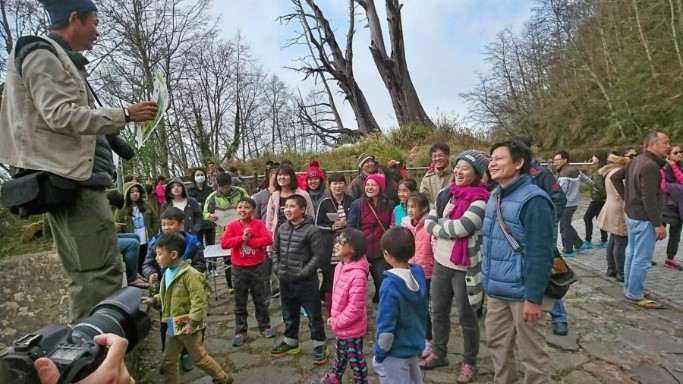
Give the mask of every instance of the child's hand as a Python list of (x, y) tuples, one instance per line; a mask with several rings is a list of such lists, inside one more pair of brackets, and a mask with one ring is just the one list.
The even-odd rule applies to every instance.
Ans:
[(332, 318), (328, 318), (326, 323), (327, 323), (328, 326), (331, 326), (332, 322)]
[(159, 277), (157, 273), (154, 273), (150, 275), (148, 279), (150, 283), (155, 283), (158, 279)]
[(122, 230), (125, 226), (125, 224), (123, 223), (115, 222), (115, 226), (116, 230)]
[(210, 214), (209, 216), (209, 220), (213, 222), (216, 222), (218, 220), (218, 216), (214, 214)]
[(197, 328), (189, 324), (188, 324), (182, 329), (181, 333), (184, 334), (192, 334), (196, 332)]
[(141, 303), (144, 304), (152, 304), (153, 302), (153, 298), (151, 297), (142, 297), (141, 299)]

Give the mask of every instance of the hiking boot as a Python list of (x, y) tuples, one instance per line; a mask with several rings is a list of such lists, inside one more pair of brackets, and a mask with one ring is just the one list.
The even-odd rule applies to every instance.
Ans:
[(429, 355), (429, 356), (419, 363), (420, 368), (428, 370), (435, 368), (446, 366), (448, 365), (448, 360), (445, 358), (441, 358), (434, 354)]
[(421, 357), (424, 359), (433, 354), (433, 345), (432, 340), (426, 340), (426, 345), (423, 351), (422, 352)]
[(188, 372), (192, 370), (194, 367), (191, 357), (187, 354), (183, 354), (180, 358), (180, 363), (181, 367), (184, 372)]
[(284, 342), (274, 347), (271, 351), (271, 357), (278, 358), (283, 357), (287, 355), (293, 355), (297, 354), (301, 351), (299, 346), (291, 346)]
[(568, 333), (568, 323), (566, 322), (556, 322), (558, 323), (553, 323), (553, 332), (555, 335), (562, 336), (566, 336)]
[(272, 338), (276, 337), (276, 333), (274, 329), (270, 328), (269, 328), (260, 332), (260, 335), (265, 338)]
[(224, 379), (220, 379), (214, 380), (211, 382), (214, 384), (232, 384), (234, 380), (233, 379), (230, 375), (227, 375)]
[(683, 271), (683, 266), (675, 260), (673, 259), (668, 259), (666, 260), (665, 261), (665, 266), (672, 269), (679, 271)]
[(328, 350), (327, 345), (321, 345), (314, 348), (314, 352), (313, 363), (316, 365), (321, 365), (327, 362), (329, 354)]
[(476, 376), (477, 370), (476, 366), (470, 365), (472, 364), (462, 363), (460, 367), (460, 370), (456, 380), (458, 384), (459, 383), (470, 383), (474, 378)]
[(242, 345), (244, 341), (245, 337), (245, 335), (241, 333), (238, 333), (234, 335), (232, 339), (232, 345), (236, 347)]

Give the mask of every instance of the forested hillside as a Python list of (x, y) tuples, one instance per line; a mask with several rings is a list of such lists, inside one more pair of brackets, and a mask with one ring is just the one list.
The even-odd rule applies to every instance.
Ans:
[(660, 128), (669, 133), (674, 142), (683, 138), (683, 0), (539, 0), (531, 17), (519, 33), (504, 28), (487, 47), (485, 53), (489, 67), (487, 72), (479, 74), (477, 87), (463, 96), (469, 105), (472, 119), (482, 126), (493, 126), (493, 136), (506, 136), (513, 133), (523, 133), (534, 137), (536, 143), (547, 148), (612, 145), (637, 141), (651, 128)]

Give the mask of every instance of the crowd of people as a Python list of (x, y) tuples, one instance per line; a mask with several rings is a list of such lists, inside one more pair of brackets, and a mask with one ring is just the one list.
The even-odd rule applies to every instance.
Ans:
[[(465, 384), (476, 379), (480, 341), (479, 317), (485, 316), (486, 344), (492, 356), (495, 383), (517, 383), (516, 354), (524, 368), (524, 383), (550, 382), (544, 315), (550, 312), (554, 334), (567, 335), (569, 324), (563, 300), (548, 296), (547, 289), (555, 262), (594, 247), (605, 248), (609, 276), (623, 283), (625, 301), (641, 308), (662, 308), (644, 289), (656, 241), (668, 238), (665, 266), (680, 271), (682, 266), (675, 259), (680, 241), (683, 212), (683, 152), (661, 130), (645, 136), (641, 155), (634, 147), (595, 152), (589, 175), (569, 164), (570, 153), (559, 150), (552, 159), (558, 179), (532, 155), (530, 139), (522, 136), (494, 144), (488, 153), (471, 149), (452, 156), (448, 144), (436, 143), (430, 149), (431, 165), (418, 184), (399, 162), (381, 164), (369, 153), (358, 157), (359, 175), (349, 183), (341, 173), (326, 174), (315, 159), (299, 177), (290, 161), (271, 162), (259, 190), (247, 192), (236, 169), (221, 170), (214, 162), (192, 170), (189, 183), (178, 177), (140, 182), (129, 176), (122, 191), (105, 192), (112, 183), (113, 151), (126, 158), (131, 153), (117, 136), (127, 123), (153, 120), (159, 111), (156, 102), (142, 101), (120, 108), (96, 107), (97, 97), (87, 81), (86, 58), (79, 52), (91, 50), (99, 34), (97, 6), (90, 0), (41, 0), (50, 20), (49, 35), (19, 38), (9, 57), (0, 116), (0, 162), (19, 169), (15, 179), (42, 172), (78, 190), (63, 206), (45, 210), (62, 266), (68, 275), (69, 323), (74, 323), (88, 315), (93, 306), (120, 289), (122, 281), (156, 293), (142, 301), (160, 309), (164, 383), (179, 382), (179, 365), (186, 371), (198, 366), (217, 383), (233, 383), (233, 378), (204, 350), (203, 341), (208, 307), (204, 276), (218, 272), (203, 256), (204, 248), (215, 244), (231, 252), (225, 259), (228, 294), (234, 295), (235, 328), (231, 342), (236, 348), (249, 341), (247, 301), (251, 295), (260, 337), (277, 338), (268, 310), (272, 299), (280, 297), (285, 332), (270, 352), (273, 359), (300, 353), (299, 330), (301, 316), (309, 317), (313, 365), (327, 365), (329, 358), (325, 321), (335, 335), (335, 355), (329, 372), (315, 383), (339, 383), (348, 365), (357, 384), (368, 382), (368, 365), (362, 348), (370, 323), (366, 299), (370, 278), (375, 288), (371, 303), (377, 307), (371, 364), (382, 383), (421, 383), (420, 370), (447, 365), (451, 306), (455, 304), (463, 334), (464, 358), (454, 375), (457, 382)], [(110, 347), (105, 362), (83, 382), (134, 382), (122, 361), (127, 341), (111, 334), (96, 336), (95, 342)], [(580, 183), (590, 186), (591, 200), (585, 214), (586, 235), (582, 240), (571, 223), (580, 201)], [(58, 383), (60, 374), (52, 360), (42, 358), (34, 364), (43, 383)], [(600, 231), (600, 242), (592, 244), (594, 219)], [(559, 227), (562, 252), (556, 247)]]
[[(645, 138), (641, 156), (631, 147), (612, 151), (596, 150), (586, 174), (569, 163), (569, 152), (557, 151), (549, 169), (533, 157), (528, 137), (517, 137), (495, 144), (488, 153), (469, 149), (452, 157), (447, 144), (438, 143), (431, 147), (432, 164), (420, 183), (388, 167), (382, 171), (373, 155), (359, 155), (359, 175), (350, 182), (338, 171), (326, 174), (315, 159), (298, 175), (290, 161), (268, 164), (263, 182), (249, 195), (244, 188), (235, 186), (235, 174), (220, 169), (210, 178), (213, 167), (192, 169), (189, 183), (177, 178), (142, 184), (127, 179), (119, 208), (115, 210), (116, 226), (125, 241), (136, 235), (144, 262), (126, 260), (128, 283), (144, 288), (162, 281), (160, 297), (148, 301), (162, 306), (162, 344), (168, 350), (161, 369), (170, 383), (177, 379), (178, 354), (184, 371), (199, 365), (216, 380), (225, 378), (195, 339), (168, 347), (170, 334), (164, 320), (188, 313), (192, 333), (201, 331), (206, 313), (206, 299), (178, 304), (180, 308), (164, 308), (164, 293), (175, 283), (174, 270), (191, 265), (201, 273), (217, 273), (203, 260), (202, 247), (218, 244), (232, 255), (225, 259), (228, 294), (234, 294), (235, 328), (231, 343), (236, 348), (249, 341), (247, 303), (252, 298), (260, 337), (277, 338), (268, 310), (271, 300), (280, 297), (285, 327), (283, 338), (270, 352), (273, 358), (302, 353), (299, 344), (300, 317), (307, 316), (312, 339), (314, 364), (324, 365), (330, 356), (325, 329), (325, 320), (336, 337), (332, 370), (316, 382), (339, 383), (348, 364), (357, 383), (367, 382), (368, 367), (363, 352), (363, 341), (368, 329), (366, 296), (370, 279), (375, 287), (371, 302), (378, 306), (372, 365), (383, 383), (418, 383), (419, 371), (448, 365), (447, 350), (451, 328), (451, 307), (455, 304), (463, 337), (464, 357), (454, 377), (458, 383), (471, 382), (476, 376), (480, 341), (479, 318), (485, 314), (486, 343), (493, 357), (496, 383), (516, 383), (518, 372), (512, 354), (515, 348), (525, 369), (525, 382), (548, 382), (548, 355), (545, 346), (545, 313), (550, 313), (553, 333), (566, 336), (569, 327), (567, 311), (561, 299), (550, 298), (546, 291), (555, 257), (571, 258), (591, 247), (605, 249), (609, 276), (624, 284), (625, 300), (642, 308), (661, 308), (643, 289), (654, 251), (654, 241), (666, 237), (665, 225), (669, 225), (666, 267), (682, 270), (675, 257), (680, 239), (683, 190), (682, 147), (670, 145), (666, 134), (654, 131)], [(590, 187), (590, 202), (583, 218), (587, 230), (583, 239), (571, 225), (580, 200), (580, 182)], [(173, 234), (179, 244), (173, 263), (164, 263), (158, 248)], [(231, 219), (225, 226), (216, 225), (217, 210)], [(594, 219), (601, 235), (598, 243), (592, 244)], [(563, 249), (557, 249), (558, 231)]]

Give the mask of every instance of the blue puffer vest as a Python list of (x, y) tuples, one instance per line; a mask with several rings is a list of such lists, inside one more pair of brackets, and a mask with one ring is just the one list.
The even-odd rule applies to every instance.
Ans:
[[(525, 234), (520, 218), (522, 209), (525, 203), (535, 196), (543, 196), (550, 201), (546, 193), (532, 183), (531, 178), (527, 175), (522, 175), (502, 192), (499, 186), (493, 193), (487, 204), (483, 227), (483, 240), (482, 283), (484, 291), (488, 296), (515, 301), (523, 301), (525, 292), (524, 272), (525, 268), (524, 248), (525, 244)], [(511, 234), (521, 246), (520, 252), (515, 252), (506, 237), (498, 221), (496, 213), (496, 201), (502, 193), (501, 210), (504, 222), (508, 225)]]

